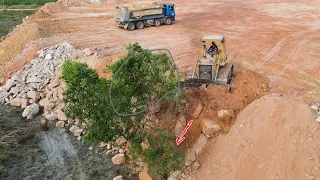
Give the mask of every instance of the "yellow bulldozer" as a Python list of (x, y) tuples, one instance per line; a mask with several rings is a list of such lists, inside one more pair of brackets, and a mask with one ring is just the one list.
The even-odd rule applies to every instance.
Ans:
[(228, 59), (226, 51), (225, 38), (220, 35), (205, 35), (201, 40), (202, 44), (200, 56), (198, 58), (192, 74), (191, 76), (185, 78), (181, 83), (181, 88), (195, 87), (199, 87), (204, 84), (208, 85), (210, 84), (214, 84), (227, 86), (229, 92), (231, 89), (231, 82), (233, 75), (233, 64), (227, 62)]

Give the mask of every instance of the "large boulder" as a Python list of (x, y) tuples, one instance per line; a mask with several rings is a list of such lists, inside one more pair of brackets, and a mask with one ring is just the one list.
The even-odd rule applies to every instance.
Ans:
[(16, 106), (17, 107), (21, 106), (22, 102), (22, 99), (20, 98), (14, 98), (10, 103), (11, 106)]
[(232, 109), (229, 109), (225, 110), (221, 110), (217, 112), (218, 118), (225, 120), (227, 120), (231, 119), (235, 117), (235, 113)]
[(207, 135), (211, 135), (220, 131), (221, 129), (219, 125), (218, 125), (213, 121), (209, 119), (203, 119), (202, 122), (202, 130), (203, 134)]
[(118, 154), (116, 155), (112, 158), (113, 165), (114, 164), (119, 165), (120, 164), (124, 164), (125, 162), (125, 154)]
[(38, 114), (40, 109), (38, 104), (37, 103), (33, 103), (35, 104), (32, 104), (26, 107), (22, 114), (23, 117), (27, 117), (27, 119), (31, 119), (36, 115)]
[(203, 109), (202, 103), (199, 103), (196, 108), (192, 115), (194, 118), (198, 118)]

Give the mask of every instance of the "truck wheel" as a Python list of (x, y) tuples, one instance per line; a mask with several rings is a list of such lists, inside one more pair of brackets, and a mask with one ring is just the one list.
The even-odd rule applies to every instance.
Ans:
[(161, 25), (161, 23), (159, 19), (155, 19), (154, 21), (154, 25), (157, 27)]
[(172, 23), (172, 19), (170, 18), (166, 18), (165, 22), (167, 25), (171, 25)]
[(136, 25), (137, 29), (143, 29), (144, 28), (144, 24), (143, 21), (139, 21), (139, 23), (138, 21)]
[(129, 23), (127, 28), (130, 32), (131, 31), (135, 30), (135, 25), (132, 21), (132, 23)]

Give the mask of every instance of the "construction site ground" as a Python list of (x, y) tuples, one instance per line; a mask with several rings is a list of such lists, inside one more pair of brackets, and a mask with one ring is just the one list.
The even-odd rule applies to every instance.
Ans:
[[(232, 94), (228, 94), (220, 87), (209, 87), (205, 92), (188, 92), (193, 99), (188, 99), (191, 114), (197, 104), (201, 101), (205, 106), (200, 118), (208, 116), (214, 119), (217, 110), (232, 108), (238, 113), (238, 117), (228, 124), (223, 124), (225, 132), (214, 140), (211, 140), (204, 154), (200, 159), (201, 166), (197, 173), (197, 179), (292, 179), (319, 178), (320, 149), (319, 144), (319, 125), (315, 122), (316, 116), (309, 107), (312, 102), (320, 102), (320, 5), (318, 0), (292, 0), (288, 1), (280, 0), (255, 0), (251, 1), (239, 0), (194, 1), (190, 0), (176, 0), (170, 1), (176, 5), (176, 21), (172, 26), (165, 25), (158, 27), (147, 27), (142, 30), (129, 31), (118, 28), (114, 19), (115, 8), (124, 4), (131, 4), (149, 2), (154, 1), (108, 0), (102, 0), (102, 4), (98, 5), (90, 4), (81, 0), (65, 0), (57, 3), (49, 3), (43, 7), (24, 24), (9, 34), (0, 44), (0, 77), (6, 79), (35, 57), (38, 49), (67, 41), (80, 49), (89, 48), (99, 53), (98, 58), (84, 60), (92, 67), (97, 70), (101, 77), (109, 77), (104, 72), (105, 67), (125, 54), (125, 44), (137, 42), (147, 49), (165, 48), (171, 51), (180, 70), (186, 74), (191, 73), (200, 49), (200, 38), (206, 34), (220, 34), (225, 36), (228, 56), (231, 62), (235, 64), (235, 76)], [(200, 132), (195, 128), (201, 126), (195, 122), (194, 129), (190, 128), (190, 140), (186, 139), (186, 144), (195, 140)]]

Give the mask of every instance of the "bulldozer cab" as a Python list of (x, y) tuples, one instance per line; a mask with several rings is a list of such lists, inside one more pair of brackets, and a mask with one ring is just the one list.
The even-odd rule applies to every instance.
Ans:
[[(225, 38), (220, 35), (206, 35), (200, 39), (201, 43), (201, 51), (200, 56), (198, 56), (197, 62), (195, 66), (191, 77), (189, 76), (184, 79), (181, 83), (183, 88), (194, 87), (199, 87), (204, 84), (208, 85), (213, 84), (227, 86), (230, 93), (231, 87), (231, 82), (233, 75), (233, 63), (227, 63), (227, 56), (225, 42)], [(213, 45), (213, 48), (209, 48)]]
[(224, 66), (227, 60), (226, 48), (225, 43), (225, 39), (223, 36), (219, 35), (205, 35), (204, 37), (200, 39), (201, 43), (202, 43), (200, 56), (198, 58), (194, 72), (193, 77), (196, 78), (209, 80), (214, 81), (216, 80), (217, 74), (221, 66)]
[[(222, 63), (227, 61), (227, 56), (226, 52), (225, 39), (223, 36), (219, 35), (206, 35), (201, 39), (202, 45), (202, 49), (200, 58), (204, 58), (213, 59), (217, 62), (221, 62)], [(213, 46), (216, 45), (217, 47), (217, 51), (212, 53), (208, 52), (208, 51), (212, 45)]]

